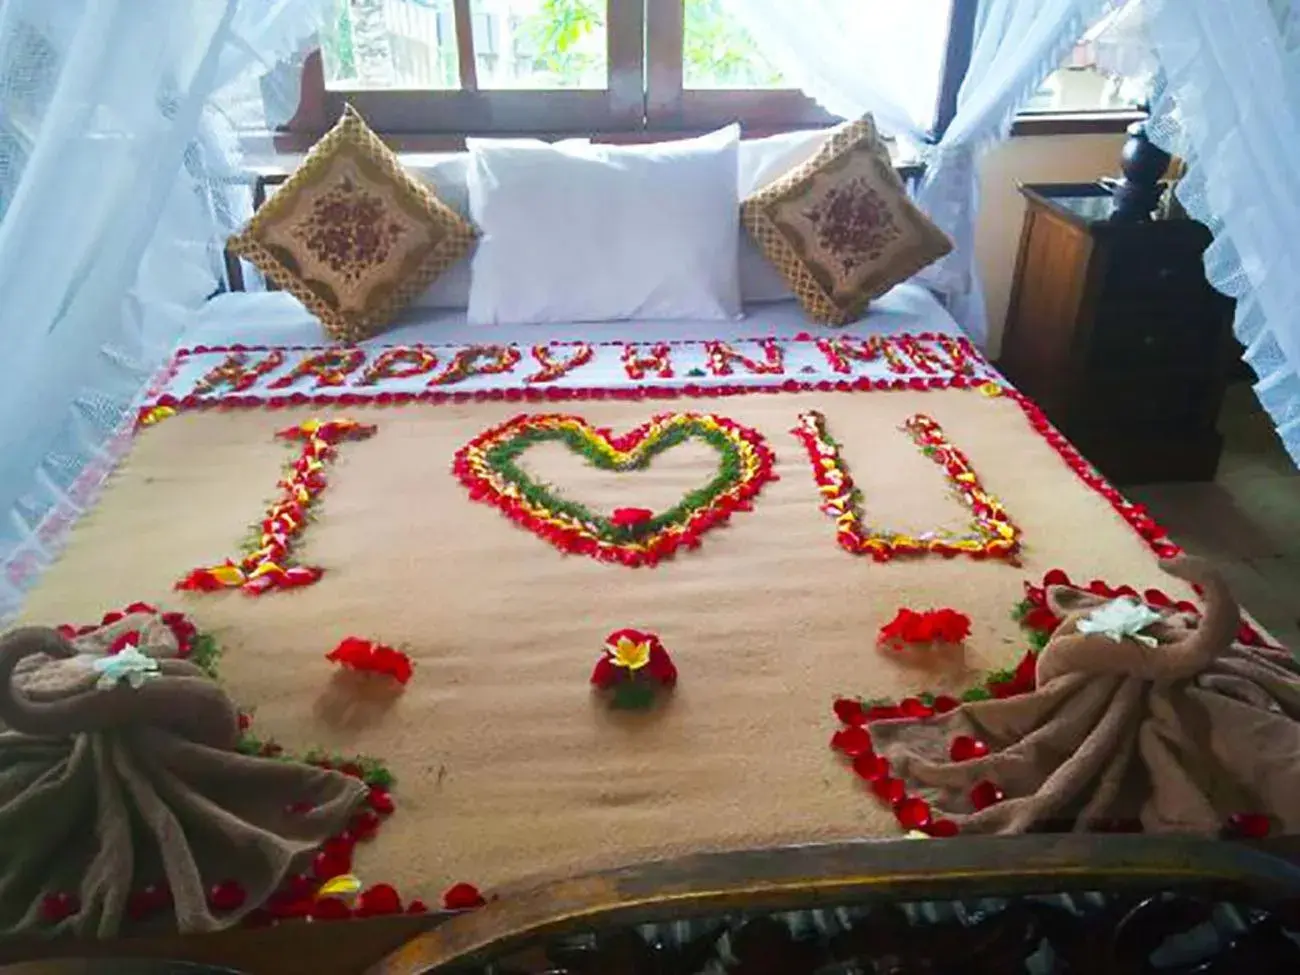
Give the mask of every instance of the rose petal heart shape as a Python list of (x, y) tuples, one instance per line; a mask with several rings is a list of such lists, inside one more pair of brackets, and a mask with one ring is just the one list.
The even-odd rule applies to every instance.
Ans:
[[(684, 412), (655, 415), (650, 421), (620, 436), (593, 426), (581, 417), (567, 414), (521, 414), (480, 434), (457, 452), (452, 469), (473, 500), (494, 505), (510, 519), (566, 553), (584, 554), (604, 562), (629, 566), (652, 565), (675, 554), (681, 547), (697, 547), (703, 534), (728, 521), (735, 511), (747, 509), (764, 484), (773, 478), (774, 455), (760, 433), (717, 414)], [(716, 450), (720, 463), (712, 479), (666, 510), (655, 512), (633, 507), (634, 500), (610, 513), (595, 512), (531, 477), (519, 461), (530, 448), (545, 442), (561, 443), (599, 469), (622, 472), (646, 469), (657, 455), (693, 439)]]

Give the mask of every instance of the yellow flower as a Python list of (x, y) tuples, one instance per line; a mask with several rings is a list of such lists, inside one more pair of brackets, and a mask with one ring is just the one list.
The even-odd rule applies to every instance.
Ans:
[(978, 387), (979, 392), (986, 397), (997, 397), (1003, 395), (1003, 389), (999, 384), (992, 382), (987, 382)]
[(176, 415), (176, 409), (166, 406), (157, 406), (152, 409), (141, 418), (140, 423), (141, 426), (150, 426), (156, 424), (162, 420)]
[(612, 650), (612, 664), (634, 671), (641, 669), (649, 663), (650, 655), (650, 646), (648, 641), (637, 642), (625, 637), (620, 637)]

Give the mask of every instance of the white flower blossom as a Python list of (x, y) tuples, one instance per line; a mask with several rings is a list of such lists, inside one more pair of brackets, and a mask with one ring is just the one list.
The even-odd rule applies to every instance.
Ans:
[(1140, 631), (1161, 619), (1160, 614), (1131, 597), (1121, 597), (1095, 608), (1077, 624), (1078, 632), (1105, 635), (1118, 642), (1126, 638), (1132, 639), (1150, 647), (1157, 646), (1157, 639)]
[(110, 689), (124, 680), (134, 689), (141, 687), (146, 680), (154, 679), (160, 676), (158, 661), (140, 651), (137, 645), (128, 644), (116, 654), (99, 658), (94, 661), (93, 668), (100, 675), (96, 686), (100, 689)]

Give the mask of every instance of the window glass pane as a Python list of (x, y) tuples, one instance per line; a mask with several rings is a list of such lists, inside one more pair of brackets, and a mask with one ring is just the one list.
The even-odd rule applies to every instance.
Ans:
[(454, 89), (459, 87), (459, 72), (452, 0), (334, 0), (334, 13), (321, 43), (327, 88), (432, 89)]
[(603, 89), (607, 86), (606, 0), (472, 0), (477, 75), (479, 88), (551, 89), (564, 88)]
[[(864, 88), (889, 93), (923, 128), (933, 121), (947, 42), (952, 0), (828, 0), (812, 9), (805, 27), (822, 38), (830, 62), (860, 64)], [(683, 64), (684, 86), (689, 89), (795, 87), (800, 79), (783, 76), (763, 54), (741, 19), (730, 14), (731, 6), (719, 0), (684, 0)], [(793, 39), (793, 49), (807, 49), (808, 36)]]
[(1145, 98), (1147, 81), (1143, 78), (1128, 78), (1103, 71), (1097, 64), (1098, 51), (1110, 35), (1132, 29), (1129, 21), (1135, 8), (1133, 0), (1111, 0), (1106, 11), (1072, 50), (1060, 68), (1048, 77), (1043, 85), (1023, 110), (1027, 112), (1077, 112), (1133, 109)]
[(684, 12), (683, 55), (684, 87), (698, 89), (780, 88), (787, 87), (780, 74), (762, 55), (746, 29), (724, 9), (722, 0), (685, 0)]

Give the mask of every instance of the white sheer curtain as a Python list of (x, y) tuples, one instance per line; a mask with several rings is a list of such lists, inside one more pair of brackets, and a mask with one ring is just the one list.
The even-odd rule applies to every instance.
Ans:
[(1204, 255), (1208, 278), (1217, 289), (1237, 299), (1235, 331), (1246, 348), (1245, 358), (1259, 377), (1255, 389), (1295, 463), (1300, 464), (1300, 235), (1300, 172), (1295, 157), (1300, 141), (1300, 4), (1285, 0), (1145, 0), (1145, 35), (1163, 70), (1162, 93), (1152, 106), (1151, 140), (1188, 161), (1188, 171), (1176, 193), (1189, 214), (1210, 226), (1216, 238)]
[(97, 478), (110, 467), (114, 435), (121, 430), (130, 406), (179, 333), (185, 313), (214, 290), (220, 277), (220, 241), (232, 216), (230, 187), (223, 184), (233, 146), (217, 98), (299, 48), (321, 23), (323, 0), (3, 0), (0, 4), (0, 355), (7, 377), (0, 391), (0, 615), (12, 611), (24, 584), (51, 557), (54, 541), (85, 504)]
[[(742, 20), (764, 52), (791, 82), (836, 114), (851, 118), (872, 111), (885, 132), (923, 141), (936, 105), (951, 0), (799, 0), (727, 0), (728, 9)], [(970, 66), (959, 91), (957, 113), (940, 142), (927, 148), (928, 171), (918, 201), (957, 244), (954, 253), (922, 276), (947, 297), (953, 315), (978, 344), (988, 338), (987, 316), (974, 259), (974, 219), (979, 199), (975, 162), (983, 150), (1008, 136), (1016, 110), (1030, 98), (1094, 20), (1112, 5), (1112, 0), (980, 0)]]

